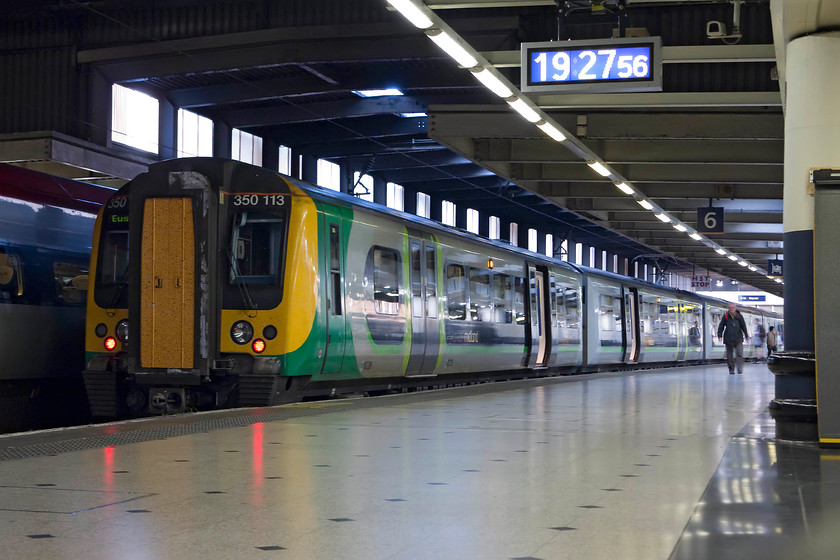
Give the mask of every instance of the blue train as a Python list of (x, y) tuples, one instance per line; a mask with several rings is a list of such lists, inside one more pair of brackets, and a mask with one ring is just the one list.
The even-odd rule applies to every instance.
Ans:
[(81, 375), (84, 364), (83, 338), (91, 238), (96, 215), (102, 203), (113, 193), (112, 189), (65, 179), (0, 163), (0, 364), (0, 433), (76, 423), (87, 419), (87, 408)]

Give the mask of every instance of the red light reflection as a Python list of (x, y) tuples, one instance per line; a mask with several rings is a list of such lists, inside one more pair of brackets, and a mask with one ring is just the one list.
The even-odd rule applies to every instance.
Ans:
[(264, 423), (257, 423), (252, 425), (253, 434), (252, 437), (252, 453), (253, 461), (252, 468), (255, 487), (261, 487), (263, 483), (263, 433)]
[(114, 463), (114, 446), (110, 446), (103, 449), (104, 456), (103, 459), (103, 480), (106, 488), (111, 489), (113, 485), (114, 477), (113, 469)]

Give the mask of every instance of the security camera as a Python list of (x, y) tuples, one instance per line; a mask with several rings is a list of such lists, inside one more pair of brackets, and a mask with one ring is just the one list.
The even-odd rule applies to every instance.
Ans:
[(706, 34), (708, 38), (722, 38), (727, 36), (726, 26), (723, 22), (717, 21), (712, 20), (707, 22)]

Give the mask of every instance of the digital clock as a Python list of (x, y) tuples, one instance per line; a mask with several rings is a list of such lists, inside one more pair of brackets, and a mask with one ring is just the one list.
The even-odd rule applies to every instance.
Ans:
[(618, 39), (531, 43), (522, 43), (521, 90), (525, 92), (628, 92), (661, 91), (661, 37), (643, 37)]

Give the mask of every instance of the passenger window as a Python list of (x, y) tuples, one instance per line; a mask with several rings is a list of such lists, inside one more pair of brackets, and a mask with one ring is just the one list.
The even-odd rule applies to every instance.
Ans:
[(579, 322), (580, 318), (579, 311), (579, 296), (577, 290), (570, 288), (566, 288), (564, 295), (564, 301), (566, 313), (567, 325), (568, 328), (579, 328)]
[(419, 243), (411, 243), (410, 249), (411, 269), (412, 308), (412, 313), (413, 317), (423, 317), (422, 287), (421, 254)]
[(557, 307), (556, 296), (557, 288), (556, 277), (554, 274), (550, 274), (550, 288), (549, 295), (551, 315), (551, 322), (552, 326), (557, 326)]
[(88, 287), (88, 271), (86, 266), (75, 264), (59, 262), (53, 264), (54, 283), (56, 290), (56, 297), (64, 303), (80, 305), (85, 303)]
[(21, 270), (20, 259), (16, 253), (8, 252), (6, 248), (0, 247), (0, 300), (9, 300), (19, 297), (23, 295), (23, 278)]
[(437, 317), (438, 313), (437, 292), (437, 276), (435, 247), (425, 247), (426, 261), (426, 295), (427, 317)]
[(399, 269), (400, 261), (399, 254), (393, 250), (378, 248), (374, 248), (372, 252), (373, 268), (374, 308), (377, 313), (388, 315), (398, 315), (400, 299), (399, 292)]
[(447, 315), (450, 319), (457, 320), (465, 320), (466, 316), (466, 280), (463, 266), (449, 263), (446, 268)]
[(340, 233), (338, 224), (331, 223), (329, 227), (330, 237), (330, 264), (331, 294), (332, 314), (336, 316), (342, 315), (342, 296), (343, 292), (341, 278), (340, 255)]
[(525, 312), (526, 290), (526, 286), (527, 286), (525, 278), (516, 276), (515, 280), (514, 309), (516, 324), (524, 325), (526, 320)]
[(601, 295), (599, 308), (600, 320), (599, 322), (601, 331), (613, 331), (615, 326), (614, 315), (614, 301), (613, 296)]
[(495, 322), (508, 324), (512, 322), (512, 298), (513, 292), (512, 277), (501, 274), (494, 274), (493, 280), (494, 318)]
[(481, 321), (486, 322), (491, 321), (490, 304), (490, 273), (485, 270), (478, 270), (470, 268), (470, 316), (472, 321)]

